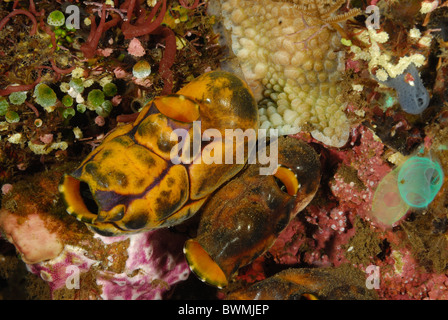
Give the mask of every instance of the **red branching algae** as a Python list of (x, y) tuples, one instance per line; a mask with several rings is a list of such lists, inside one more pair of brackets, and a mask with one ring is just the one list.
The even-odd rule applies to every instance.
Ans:
[(40, 12), (39, 13), (36, 9), (35, 4), (33, 0), (29, 0), (29, 11), (37, 17), (43, 17), (45, 12), (44, 8), (43, 10), (42, 8)]
[(37, 28), (37, 21), (35, 17), (31, 12), (21, 9), (15, 9), (4, 18), (0, 21), (0, 31), (6, 25), (10, 18), (16, 15), (21, 14), (25, 15), (30, 18), (31, 22), (32, 20), (33, 25), (30, 32), (30, 35), (32, 35), (36, 34)]
[(57, 46), (56, 38), (55, 34), (51, 29), (51, 28), (44, 24), (43, 20), (40, 21), (40, 26), (49, 36), (50, 34), (52, 45), (52, 52), (54, 52)]
[(38, 72), (38, 76), (36, 80), (31, 84), (25, 85), (19, 85), (15, 86), (11, 85), (9, 86), (5, 89), (0, 89), (0, 96), (6, 96), (13, 92), (26, 91), (33, 89), (40, 81), (41, 79), (41, 69), (39, 69)]
[(13, 9), (14, 11), (17, 7), (19, 0), (14, 0), (13, 7)]
[(116, 121), (119, 122), (127, 123), (134, 122), (137, 118), (139, 114), (139, 112), (135, 112), (137, 113), (130, 114), (126, 114), (120, 115), (116, 117)]
[(199, 0), (194, 0), (194, 3), (190, 6), (188, 5), (186, 0), (180, 0), (179, 2), (181, 6), (182, 6), (187, 9), (194, 9), (198, 7), (199, 5)]
[(35, 113), (36, 117), (39, 117), (39, 112), (35, 106), (29, 102), (27, 101), (25, 101), (25, 104)]
[(170, 28), (165, 27), (161, 26), (152, 33), (157, 34), (161, 34), (165, 43), (165, 50), (161, 61), (159, 67), (159, 71), (164, 81), (164, 86), (161, 94), (164, 95), (172, 93), (173, 83), (173, 73), (170, 68), (174, 64), (176, 52), (176, 41), (174, 33)]
[(94, 15), (90, 17), (91, 22), (91, 26), (90, 33), (88, 37), (87, 42), (81, 46), (81, 50), (87, 59), (92, 58), (95, 54), (97, 47), (98, 44), (103, 31), (106, 16), (105, 13), (105, 6), (103, 6), (102, 11), (101, 19), (98, 28), (97, 28)]
[(71, 72), (75, 67), (73, 66), (69, 68), (65, 69), (62, 69), (58, 67), (53, 59), (50, 59), (51, 65), (54, 71), (59, 74), (67, 74)]
[[(150, 12), (148, 17), (146, 19), (146, 10), (142, 10), (140, 14), (135, 22), (135, 24), (131, 24), (131, 15), (134, 10), (135, 1), (131, 1), (127, 9), (128, 15), (127, 21), (123, 22), (121, 29), (125, 37), (125, 39), (129, 39), (147, 34), (150, 34), (154, 31), (160, 26), (162, 22), (167, 8), (166, 4), (166, 0), (162, 0), (157, 3)], [(160, 13), (154, 21), (152, 21), (160, 7), (161, 7)]]
[[(127, 19), (121, 24), (121, 29), (126, 39), (136, 38), (140, 36), (151, 34), (152, 35), (160, 35), (165, 46), (164, 54), (159, 66), (159, 72), (164, 82), (164, 85), (161, 94), (171, 94), (173, 86), (173, 73), (170, 69), (174, 63), (176, 54), (176, 39), (173, 31), (169, 28), (161, 26), (167, 7), (166, 0), (159, 1), (152, 9), (148, 16), (146, 10), (141, 9), (136, 1), (131, 0), (124, 3), (119, 8), (124, 11), (126, 8), (127, 14)], [(120, 15), (115, 15), (113, 19), (107, 22), (105, 22), (107, 5), (103, 5), (101, 9), (101, 20), (97, 27), (94, 17), (91, 15), (91, 29), (86, 43), (81, 46), (81, 50), (87, 59), (92, 58), (96, 53), (98, 44), (102, 34), (108, 29), (116, 25), (121, 19)], [(132, 18), (135, 11), (141, 12), (135, 21), (131, 23)], [(194, 8), (200, 3), (196, 1), (190, 8)], [(157, 12), (159, 12), (158, 16), (156, 17)]]
[(90, 33), (88, 37), (87, 42), (81, 46), (81, 50), (87, 59), (93, 58), (95, 54), (100, 40), (103, 33), (116, 25), (121, 21), (121, 17), (117, 14), (112, 13), (111, 15), (113, 18), (107, 22), (105, 21), (106, 17), (106, 11), (107, 5), (103, 5), (101, 11), (101, 19), (98, 27), (96, 26), (95, 17), (93, 16), (90, 17), (91, 22), (91, 26)]

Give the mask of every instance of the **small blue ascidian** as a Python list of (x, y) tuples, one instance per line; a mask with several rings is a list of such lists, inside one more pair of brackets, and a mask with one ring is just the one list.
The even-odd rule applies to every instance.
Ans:
[(398, 95), (398, 99), (403, 110), (410, 114), (420, 114), (428, 107), (430, 99), (428, 92), (424, 86), (415, 65), (412, 62), (403, 73), (393, 78), (389, 78), (385, 81), (379, 81), (383, 84), (396, 90)]

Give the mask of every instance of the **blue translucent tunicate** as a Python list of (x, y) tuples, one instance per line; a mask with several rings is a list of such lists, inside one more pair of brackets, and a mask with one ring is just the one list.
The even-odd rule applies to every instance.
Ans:
[(408, 159), (401, 167), (398, 176), (398, 189), (403, 200), (412, 207), (419, 208), (423, 208), (432, 202), (442, 185), (444, 177), (443, 171), (439, 163), (425, 157), (414, 156)]
[[(413, 114), (420, 114), (426, 109), (429, 103), (430, 99), (428, 92), (424, 86), (420, 77), (417, 69), (412, 62), (403, 73), (393, 78), (389, 78), (385, 81), (380, 82), (396, 90), (398, 95), (398, 99), (403, 110), (408, 113)], [(408, 80), (413, 78), (413, 80)]]

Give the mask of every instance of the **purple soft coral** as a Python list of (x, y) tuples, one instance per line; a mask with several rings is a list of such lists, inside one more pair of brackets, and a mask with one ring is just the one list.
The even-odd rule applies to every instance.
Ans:
[[(48, 282), (52, 293), (56, 290), (66, 287), (67, 289), (83, 289), (82, 284), (80, 288), (75, 284), (80, 281), (74, 277), (81, 273), (90, 272), (96, 281), (96, 285), (101, 288), (101, 293), (96, 292), (93, 296), (89, 294), (89, 298), (97, 299), (118, 300), (116, 299), (133, 300), (162, 299), (164, 294), (173, 285), (188, 278), (190, 271), (183, 255), (182, 248), (185, 238), (166, 229), (162, 229), (128, 236), (106, 237), (95, 235), (96, 239), (106, 247), (112, 244), (122, 242), (129, 242), (127, 250), (119, 251), (114, 255), (107, 255), (97, 260), (89, 258), (95, 250), (87, 250), (74, 246), (66, 245), (63, 251), (58, 257), (48, 261), (27, 266), (32, 273), (39, 275)], [(125, 261), (124, 266), (118, 269), (109, 267), (119, 259)]]
[(128, 250), (128, 256), (124, 272), (117, 274), (106, 272), (101, 272), (98, 276), (97, 283), (101, 285), (103, 290), (101, 297), (105, 299), (145, 300), (150, 299), (162, 299), (163, 293), (169, 289), (171, 285), (188, 278), (189, 274), (189, 268), (184, 258), (182, 250), (183, 241), (175, 241), (183, 237), (177, 236), (164, 229), (165, 230), (150, 231), (129, 236), (130, 242)]

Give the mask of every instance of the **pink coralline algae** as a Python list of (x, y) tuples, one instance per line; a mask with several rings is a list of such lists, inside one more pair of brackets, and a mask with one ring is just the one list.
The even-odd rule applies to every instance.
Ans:
[(351, 226), (354, 220), (353, 216), (341, 209), (341, 207), (336, 207), (332, 208), (311, 206), (308, 210), (309, 216), (307, 216), (307, 221), (312, 224), (317, 226), (317, 229), (313, 236), (315, 248), (312, 252), (305, 253), (304, 260), (309, 264), (316, 266), (339, 266), (342, 262), (347, 262), (344, 256), (344, 251), (342, 247), (354, 234), (354, 230)]
[(386, 259), (385, 264), (381, 266), (381, 277), (380, 290), (377, 291), (380, 299), (407, 300), (429, 300), (427, 299), (435, 300), (448, 299), (448, 277), (444, 274), (439, 274), (426, 272), (424, 268), (418, 264), (418, 262), (413, 256), (411, 252), (405, 248), (401, 248), (393, 251), (390, 257)]
[(98, 49), (97, 51), (100, 55), (104, 57), (108, 57), (113, 53), (113, 49), (111, 48), (106, 48), (104, 49)]
[[(126, 262), (125, 271), (121, 273), (113, 273), (106, 271), (100, 272), (97, 278), (97, 283), (102, 286), (102, 293), (101, 298), (109, 300), (115, 299), (136, 300), (162, 299), (163, 293), (169, 289), (171, 285), (187, 279), (190, 273), (189, 268), (184, 258), (182, 250), (182, 245), (183, 241), (175, 241), (183, 237), (173, 236), (168, 230), (161, 230), (142, 233), (130, 236), (130, 244), (128, 250), (128, 258)], [(111, 239), (105, 238), (106, 241)]]
[(379, 288), (377, 292), (380, 299), (391, 300), (444, 300), (448, 299), (448, 277), (446, 273), (438, 273), (425, 269), (408, 246), (403, 246), (403, 238), (408, 236), (389, 229), (384, 232), (384, 237), (391, 245), (391, 251), (382, 261), (377, 259), (375, 263), (380, 269), (380, 279)]
[(104, 117), (100, 116), (97, 116), (95, 119), (95, 124), (99, 126), (100, 126), (100, 127), (105, 125), (105, 121)]
[[(0, 212), (0, 230), (8, 241), (15, 245), (24, 262), (30, 264), (36, 263), (57, 257), (63, 249), (63, 245), (54, 232), (50, 232), (45, 226), (45, 223), (38, 213), (33, 213), (27, 216), (25, 219), (16, 215), (12, 214), (9, 211), (1, 209)], [(46, 243), (43, 247), (42, 243)]]
[(272, 247), (271, 246), (270, 252), (279, 263), (287, 265), (291, 265), (296, 264), (301, 262), (297, 254), (302, 247), (308, 245), (313, 245), (305, 236), (305, 225), (298, 219), (293, 219), (287, 227), (279, 236)]
[(53, 140), (53, 134), (45, 134), (39, 137), (40, 141), (44, 143), (44, 144), (48, 144), (52, 142)]
[(124, 68), (118, 67), (113, 70), (114, 74), (117, 79), (122, 79), (130, 75), (123, 69)]
[[(175, 284), (188, 278), (190, 272), (183, 255), (182, 248), (184, 237), (174, 234), (167, 230), (157, 230), (128, 236), (110, 237), (94, 236), (105, 248), (111, 244), (130, 241), (126, 251), (118, 251), (105, 257), (99, 252), (107, 252), (107, 248), (103, 250), (81, 248), (81, 246), (66, 245), (63, 252), (56, 258), (43, 262), (26, 266), (30, 271), (49, 283), (52, 294), (56, 290), (65, 288), (70, 289), (84, 289), (79, 281), (79, 276), (85, 273), (91, 273), (96, 281), (96, 286), (102, 288), (88, 297), (92, 299), (119, 300), (137, 300), (162, 299), (164, 294)], [(125, 260), (124, 267), (118, 268), (111, 266), (121, 259)]]
[(379, 183), (391, 169), (390, 165), (385, 162), (381, 157), (383, 153), (384, 145), (376, 139), (372, 131), (363, 126), (360, 126), (354, 130), (354, 140), (350, 143), (354, 145), (356, 140), (359, 140), (358, 144), (347, 151), (336, 151), (334, 154), (342, 160), (342, 164), (356, 173), (356, 177), (350, 177), (350, 175), (344, 174), (344, 170), (338, 170), (330, 183), (330, 187), (333, 195), (338, 199), (339, 205), (339, 211), (351, 213), (355, 213), (360, 217), (369, 219), (368, 212), (370, 211), (374, 193)]
[(65, 287), (69, 289), (79, 289), (78, 284), (78, 277), (80, 273), (88, 271), (96, 262), (96, 261), (86, 257), (86, 252), (78, 247), (66, 246), (61, 254), (55, 258), (50, 260), (34, 264), (28, 264), (27, 267), (29, 271), (41, 277), (45, 281), (47, 282), (50, 288), (52, 295), (54, 291)]
[(439, 274), (441, 275), (435, 275), (427, 282), (428, 298), (434, 300), (448, 300), (448, 276), (444, 274)]
[(12, 192), (13, 186), (10, 184), (3, 184), (1, 190), (3, 195), (5, 195), (9, 193), (11, 190)]
[(141, 57), (145, 55), (145, 50), (142, 45), (140, 41), (136, 38), (133, 38), (130, 42), (128, 48), (128, 53), (136, 57)]

